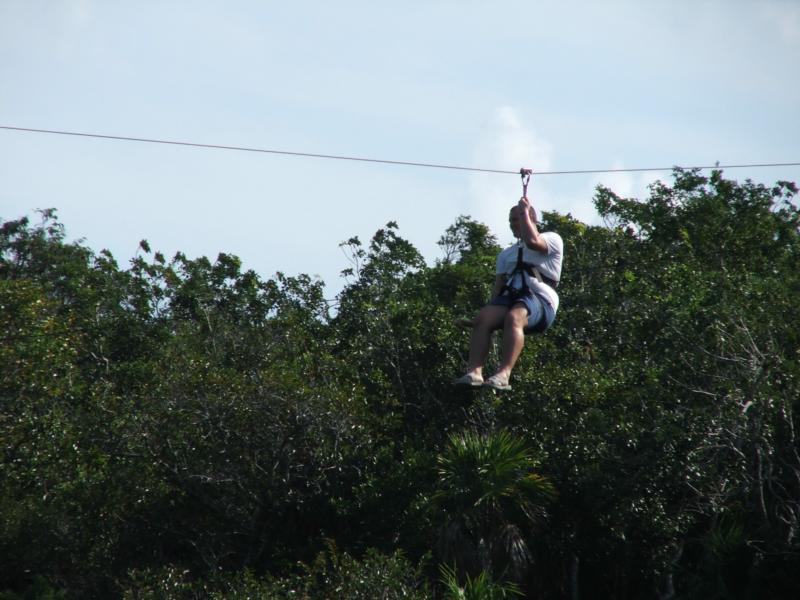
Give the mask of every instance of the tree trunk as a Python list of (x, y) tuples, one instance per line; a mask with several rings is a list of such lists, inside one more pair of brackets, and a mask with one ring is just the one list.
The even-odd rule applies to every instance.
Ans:
[(579, 557), (573, 553), (570, 557), (569, 563), (568, 584), (569, 600), (579, 600), (580, 595), (579, 592)]

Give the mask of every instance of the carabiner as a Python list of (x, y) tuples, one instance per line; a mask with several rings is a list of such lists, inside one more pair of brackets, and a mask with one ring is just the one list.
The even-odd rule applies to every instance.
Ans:
[(520, 168), (520, 174), (522, 181), (523, 193), (523, 197), (527, 199), (527, 189), (532, 173), (532, 169)]

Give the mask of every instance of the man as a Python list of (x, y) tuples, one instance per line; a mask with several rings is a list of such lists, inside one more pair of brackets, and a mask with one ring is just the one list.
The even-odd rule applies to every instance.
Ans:
[[(519, 242), (502, 251), (498, 256), (496, 264), (496, 277), (490, 302), (483, 307), (475, 319), (462, 321), (462, 324), (472, 327), (467, 373), (454, 381), (454, 385), (473, 387), (485, 386), (497, 390), (510, 390), (509, 379), (513, 368), (523, 348), (525, 332), (544, 331), (554, 321), (559, 302), (556, 287), (560, 278), (563, 252), (563, 240), (556, 232), (539, 232), (534, 208), (525, 196), (509, 212), (509, 226)], [(483, 369), (488, 353), (492, 331), (503, 328), (501, 361), (495, 374), (484, 381)]]

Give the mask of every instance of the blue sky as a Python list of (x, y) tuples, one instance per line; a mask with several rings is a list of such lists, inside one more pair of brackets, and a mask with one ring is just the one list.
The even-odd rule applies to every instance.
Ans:
[[(200, 1), (0, 0), (0, 125), (501, 169), (572, 170), (800, 161), (800, 1), (786, 1), (444, 2)], [(461, 213), (487, 223), (503, 244), (512, 241), (506, 225), (507, 210), (520, 194), (519, 176), (489, 174), (88, 139), (0, 130), (0, 219), (11, 219), (55, 206), (71, 240), (81, 238), (96, 251), (108, 247), (124, 267), (143, 238), (169, 256), (180, 250), (192, 257), (231, 252), (266, 279), (278, 271), (319, 275), (333, 297), (343, 284), (338, 272), (350, 265), (337, 245), (353, 235), (365, 241), (391, 219), (431, 263), (441, 256), (436, 241)], [(599, 223), (591, 202), (595, 185), (603, 183), (622, 195), (643, 197), (653, 179), (670, 179), (669, 173), (617, 173), (605, 175), (535, 176), (529, 189), (537, 208), (571, 214), (587, 223)], [(781, 178), (800, 182), (800, 167), (728, 170), (727, 177), (771, 183)]]

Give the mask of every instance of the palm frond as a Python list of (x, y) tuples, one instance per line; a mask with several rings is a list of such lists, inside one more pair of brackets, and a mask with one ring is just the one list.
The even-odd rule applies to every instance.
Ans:
[(461, 510), (483, 507), (496, 511), (503, 499), (521, 495), (533, 502), (546, 503), (555, 497), (554, 487), (546, 478), (533, 472), (535, 464), (530, 451), (523, 440), (505, 430), (484, 434), (469, 431), (453, 434), (449, 438), (449, 445), (437, 460), (440, 486), (436, 496), (438, 502), (448, 503)]
[(444, 600), (505, 600), (515, 596), (521, 596), (522, 592), (515, 584), (508, 582), (494, 582), (487, 571), (482, 571), (474, 577), (466, 576), (462, 587), (455, 569), (444, 564), (440, 566), (441, 580), (445, 587), (445, 593)]

